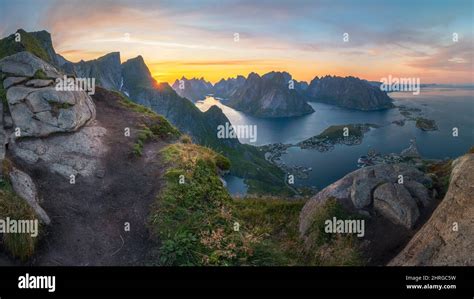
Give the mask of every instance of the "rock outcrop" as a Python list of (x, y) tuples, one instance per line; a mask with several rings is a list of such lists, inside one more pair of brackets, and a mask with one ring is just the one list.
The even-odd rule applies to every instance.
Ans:
[(226, 105), (250, 115), (269, 118), (288, 117), (300, 116), (314, 112), (313, 108), (307, 103), (305, 97), (295, 89), (295, 81), (291, 82), (291, 75), (285, 72), (270, 72), (261, 77), (255, 73), (250, 74), (243, 85), (237, 89), (230, 95), (229, 100)]
[(30, 165), (34, 165), (43, 167), (51, 172), (56, 173), (69, 180), (72, 174), (75, 176), (80, 175), (86, 177), (96, 175), (102, 171), (102, 167), (100, 161), (107, 151), (107, 147), (102, 141), (103, 137), (106, 133), (106, 129), (96, 125), (94, 126), (85, 126), (73, 134), (54, 135), (47, 138), (32, 138), (21, 140), (17, 140), (10, 145), (9, 149), (14, 157)]
[(226, 99), (232, 96), (236, 91), (237, 90), (245, 84), (246, 78), (240, 75), (235, 78), (222, 79), (214, 85), (213, 90), (214, 94), (219, 97)]
[(472, 253), (474, 245), (474, 154), (467, 154), (454, 161), (448, 190), (444, 198), (433, 213), (431, 217), (413, 237), (403, 250), (388, 264), (392, 266), (474, 266), (474, 256)]
[(373, 196), (373, 202), (374, 210), (389, 219), (396, 223), (399, 223), (408, 228), (413, 228), (420, 214), (415, 200), (408, 191), (402, 184), (394, 183), (384, 183), (375, 189)]
[[(3, 83), (6, 90), (6, 97), (15, 132), (14, 137), (44, 137), (54, 133), (75, 131), (95, 118), (95, 107), (87, 92), (80, 90), (76, 91), (58, 90), (53, 86), (55, 78), (61, 78), (61, 73), (54, 67), (28, 52), (21, 52), (0, 60), (0, 71), (7, 76)], [(41, 78), (34, 78), (41, 72)]]
[(97, 85), (110, 90), (120, 90), (122, 82), (121, 75), (121, 67), (120, 52), (112, 52), (96, 59), (88, 61), (81, 61), (77, 63), (66, 62), (62, 67), (66, 72), (81, 78), (95, 78)]
[(183, 76), (180, 80), (176, 80), (171, 87), (176, 91), (177, 94), (194, 102), (205, 99), (208, 94), (212, 93), (213, 85), (209, 82), (204, 80), (204, 78), (199, 78), (201, 79), (196, 78), (188, 79)]
[(29, 52), (24, 51), (4, 58), (0, 60), (0, 72), (7, 74), (7, 77), (32, 77), (39, 71), (43, 72), (46, 77), (53, 78), (57, 78), (61, 76), (60, 72), (56, 68), (34, 55)]
[[(378, 165), (362, 168), (351, 173), (325, 188), (318, 193), (306, 203), (300, 214), (300, 232), (304, 235), (310, 226), (312, 221), (312, 217), (319, 207), (325, 203), (329, 198), (335, 198), (350, 210), (365, 215), (380, 215), (386, 218), (395, 224), (404, 226), (408, 229), (413, 228), (425, 203), (429, 202), (428, 189), (424, 185), (431, 185), (431, 179), (422, 172), (415, 168), (406, 164), (378, 164)], [(403, 176), (403, 183), (399, 183), (400, 176)]]
[(312, 81), (306, 91), (307, 96), (311, 98), (312, 101), (316, 101), (351, 109), (364, 110), (380, 110), (394, 107), (391, 99), (387, 94), (371, 84), (367, 81), (352, 77), (347, 77), (328, 76), (321, 78), (316, 77)]
[[(64, 79), (64, 74), (55, 67), (29, 52), (20, 52), (0, 60), (0, 73), (1, 95), (4, 105), (0, 105), (0, 163), (5, 157), (7, 143), (9, 156), (23, 166), (39, 166), (53, 173), (57, 173), (69, 180), (72, 176), (81, 175), (85, 177), (94, 175), (101, 171), (100, 159), (108, 148), (101, 142), (106, 130), (94, 122), (96, 112), (94, 103), (88, 94), (81, 89), (73, 90), (57, 90), (55, 83), (56, 79)], [(41, 208), (36, 187), (31, 177), (25, 172), (13, 167), (9, 173), (3, 175), (8, 177), (14, 191), (30, 205), (43, 223), (47, 224), (51, 222), (46, 212)]]
[(36, 186), (33, 181), (29, 175), (13, 167), (9, 174), (9, 178), (13, 189), (17, 195), (24, 199), (30, 206), (34, 210), (38, 217), (44, 224), (48, 225), (52, 222), (49, 217), (39, 204), (39, 200), (37, 191)]
[(410, 140), (410, 146), (402, 151), (401, 154), (401, 156), (409, 158), (419, 158), (421, 157), (418, 151), (416, 144), (416, 140), (415, 139), (411, 139), (413, 140)]

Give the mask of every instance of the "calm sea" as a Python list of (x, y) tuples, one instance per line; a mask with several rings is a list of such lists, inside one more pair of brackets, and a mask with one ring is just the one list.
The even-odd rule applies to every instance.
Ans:
[[(257, 139), (255, 143), (251, 143), (247, 140), (240, 141), (254, 145), (262, 145), (281, 142), (293, 144), (318, 134), (331, 125), (336, 125), (360, 123), (373, 123), (383, 126), (367, 133), (362, 143), (354, 146), (336, 145), (332, 151), (321, 153), (316, 150), (308, 149), (303, 150), (297, 147), (288, 148), (288, 153), (282, 156), (282, 160), (287, 164), (309, 167), (313, 169), (308, 179), (296, 180), (297, 185), (315, 186), (319, 189), (323, 188), (357, 168), (357, 159), (372, 149), (383, 154), (394, 152), (398, 153), (409, 145), (410, 139), (416, 138), (419, 151), (424, 158), (440, 159), (457, 157), (466, 152), (474, 143), (474, 88), (424, 88), (418, 96), (411, 93), (390, 93), (395, 104), (421, 109), (421, 116), (436, 120), (439, 130), (427, 132), (422, 131), (416, 127), (414, 121), (406, 121), (404, 126), (392, 125), (392, 121), (404, 118), (397, 109), (381, 111), (366, 112), (346, 109), (320, 103), (310, 103), (316, 112), (300, 117), (276, 119), (267, 119), (257, 118), (244, 114), (225, 105), (225, 101), (220, 102), (211, 96), (195, 105), (204, 112), (213, 105), (219, 106), (233, 125), (257, 125)], [(229, 190), (234, 194), (246, 192), (246, 186), (241, 179), (230, 176), (227, 180)], [(452, 133), (454, 127), (458, 128), (459, 135), (454, 138)]]

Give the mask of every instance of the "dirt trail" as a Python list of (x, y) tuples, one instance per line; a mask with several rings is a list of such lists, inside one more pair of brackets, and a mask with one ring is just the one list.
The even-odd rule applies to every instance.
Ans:
[[(78, 178), (73, 186), (61, 176), (50, 173), (43, 169), (27, 169), (37, 185), (40, 196), (44, 199), (42, 206), (53, 221), (39, 245), (37, 255), (30, 261), (34, 265), (76, 265), (80, 266), (103, 265), (141, 265), (147, 256), (151, 245), (147, 228), (147, 219), (150, 207), (159, 191), (163, 167), (154, 154), (165, 144), (161, 142), (153, 142), (145, 146), (143, 157), (137, 159), (130, 154), (135, 137), (124, 137), (124, 127), (130, 127), (133, 133), (144, 116), (125, 109), (117, 101), (118, 97), (109, 92), (99, 90), (94, 97), (97, 109), (97, 123), (107, 129), (104, 142), (110, 149), (103, 161), (105, 168), (105, 177)], [(125, 231), (127, 221), (130, 225), (130, 232)]]

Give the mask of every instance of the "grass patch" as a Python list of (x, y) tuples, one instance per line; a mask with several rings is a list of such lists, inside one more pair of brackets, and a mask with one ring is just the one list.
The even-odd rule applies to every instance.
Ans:
[[(268, 197), (237, 199), (232, 199), (220, 181), (218, 175), (220, 160), (225, 158), (210, 149), (193, 144), (177, 143), (164, 148), (161, 153), (163, 160), (171, 165), (165, 175), (165, 185), (152, 208), (150, 216), (150, 225), (152, 233), (161, 243), (151, 265), (179, 266), (214, 265), (225, 266), (248, 265), (252, 266), (319, 265), (357, 265), (362, 264), (355, 240), (336, 236), (326, 237), (312, 232), (318, 242), (308, 247), (300, 237), (298, 229), (299, 214), (304, 204), (303, 200), (291, 201), (278, 197)], [(337, 202), (325, 208), (316, 219), (335, 216), (346, 217)], [(319, 220), (315, 220), (312, 229), (319, 232)], [(336, 257), (322, 257), (329, 252), (339, 255)], [(226, 167), (230, 164), (225, 162)]]
[(40, 42), (32, 35), (28, 33), (22, 29), (20, 29), (15, 33), (19, 33), (20, 37), (20, 42), (15, 40), (16, 36), (17, 35), (13, 34), (0, 40), (0, 59), (23, 51), (27, 51), (47, 62), (51, 62), (49, 56), (46, 51), (42, 46)]
[[(251, 247), (255, 241), (254, 237), (233, 230), (235, 219), (232, 210), (232, 200), (227, 191), (222, 184), (217, 174), (216, 158), (218, 154), (209, 149), (192, 144), (177, 144), (170, 145), (162, 150), (162, 155), (165, 161), (172, 164), (165, 175), (166, 185), (159, 196), (150, 216), (151, 229), (161, 242), (160, 252), (155, 264), (172, 266), (201, 265), (235, 265), (243, 263), (251, 253)], [(179, 183), (184, 176), (185, 184)]]
[[(9, 182), (5, 179), (0, 182), (0, 219), (6, 219), (8, 216), (10, 219), (21, 220), (38, 220), (34, 211), (24, 200), (15, 194)], [(32, 237), (30, 234), (18, 233), (3, 234), (3, 246), (13, 257), (18, 258), (23, 261), (25, 261), (34, 254), (38, 237)]]
[(34, 79), (39, 79), (44, 80), (48, 79), (47, 75), (46, 74), (42, 69), (39, 69), (34, 73), (33, 78)]
[(247, 197), (247, 198), (236, 200), (234, 202), (236, 216), (241, 219), (242, 225), (254, 235), (261, 236), (263, 244), (258, 249), (252, 259), (255, 264), (272, 266), (279, 265), (304, 265), (303, 243), (299, 236), (298, 227), (299, 214), (304, 205), (304, 201), (301, 200), (293, 201), (275, 197), (267, 197), (257, 198)]
[(150, 124), (142, 124), (140, 129), (138, 132), (137, 140), (133, 146), (132, 153), (136, 156), (141, 156), (143, 151), (144, 144), (149, 141), (155, 139), (167, 140), (179, 137), (181, 133), (169, 123), (166, 119), (161, 116), (156, 115), (151, 122), (147, 122)]
[[(286, 264), (286, 259), (279, 249), (266, 240), (267, 236), (247, 226), (244, 219), (240, 218), (241, 212), (236, 209), (234, 200), (230, 196), (217, 175), (219, 166), (225, 158), (211, 149), (192, 144), (177, 143), (169, 146), (162, 150), (162, 156), (171, 166), (165, 175), (166, 184), (153, 207), (150, 219), (151, 231), (161, 242), (158, 258), (157, 256), (154, 264), (171, 266), (208, 265), (221, 266), (244, 265), (265, 265)], [(184, 176), (185, 184), (179, 183)], [(229, 163), (222, 163), (227, 167)]]
[(306, 265), (335, 266), (360, 266), (364, 264), (363, 258), (358, 246), (359, 246), (357, 238), (353, 235), (331, 234), (325, 232), (325, 221), (330, 220), (335, 216), (338, 220), (363, 219), (362, 217), (347, 213), (339, 202), (333, 198), (329, 198), (316, 212), (313, 216), (313, 220), (311, 225), (306, 234), (305, 247), (305, 253), (303, 256)]
[(117, 95), (120, 99), (120, 104), (126, 108), (127, 108), (132, 111), (153, 117), (158, 116), (156, 113), (149, 108), (142, 105), (140, 105), (134, 102), (126, 96), (119, 92), (115, 91), (110, 91)]
[(8, 106), (8, 103), (6, 95), (6, 90), (4, 88), (3, 83), (4, 79), (3, 74), (0, 73), (0, 99), (4, 107), (4, 108)]
[(149, 108), (134, 102), (120, 92), (111, 91), (120, 98), (119, 103), (126, 108), (130, 110), (144, 115), (148, 117), (141, 126), (140, 131), (139, 129), (137, 139), (132, 148), (132, 154), (136, 156), (141, 156), (143, 151), (144, 144), (149, 141), (158, 138), (164, 140), (169, 140), (181, 136), (181, 132), (170, 123), (167, 119), (153, 111)]

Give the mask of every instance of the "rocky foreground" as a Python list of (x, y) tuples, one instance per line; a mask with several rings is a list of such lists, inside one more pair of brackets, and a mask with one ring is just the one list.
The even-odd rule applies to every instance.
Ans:
[(388, 265), (395, 266), (470, 266), (474, 265), (474, 256), (472, 252), (474, 244), (474, 154), (467, 154), (455, 160), (452, 165), (452, 170), (450, 183), (448, 191), (444, 198), (433, 213), (430, 218), (414, 236), (407, 245)]
[[(97, 88), (94, 100), (84, 91), (60, 91), (55, 89), (53, 80), (64, 75), (58, 69), (28, 52), (21, 52), (0, 60), (0, 86), (5, 92), (0, 131), (2, 137), (1, 156), (2, 169), (1, 186), (1, 205), (7, 202), (5, 186), (10, 185), (17, 196), (25, 201), (42, 224), (39, 241), (33, 258), (28, 263), (37, 265), (138, 265), (143, 263), (150, 245), (148, 236), (147, 219), (150, 207), (161, 186), (159, 180), (163, 167), (152, 153), (156, 153), (164, 144), (150, 141), (143, 150), (143, 159), (133, 159), (130, 153), (137, 136), (143, 125), (153, 120), (145, 114), (133, 112), (125, 107), (121, 97), (116, 93)], [(18, 260), (6, 256), (2, 251), (0, 255), (0, 265), (20, 264)], [(130, 223), (135, 232), (131, 234), (124, 233), (124, 223)], [(131, 137), (124, 136), (124, 128), (129, 128)], [(15, 217), (17, 211), (11, 210), (11, 217)], [(13, 250), (10, 254), (19, 254)]]
[(452, 162), (449, 188), (444, 198), (440, 197), (443, 191), (439, 184), (440, 178), (431, 173), (427, 174), (413, 166), (405, 163), (391, 164), (379, 164), (354, 171), (319, 192), (305, 204), (300, 214), (299, 228), (302, 237), (308, 239), (311, 232), (313, 218), (329, 199), (334, 199), (351, 213), (361, 215), (366, 221), (366, 236), (362, 241), (364, 250), (376, 264), (403, 265), (474, 265), (474, 260), (470, 252), (474, 244), (473, 221), (473, 180), (474, 154), (467, 154)]

